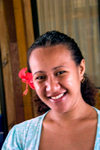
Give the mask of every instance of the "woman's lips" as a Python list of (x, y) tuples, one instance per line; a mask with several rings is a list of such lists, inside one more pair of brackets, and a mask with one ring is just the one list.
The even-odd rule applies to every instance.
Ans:
[(49, 97), (50, 101), (53, 102), (57, 103), (58, 102), (62, 101), (64, 96), (65, 96), (66, 93), (67, 95), (67, 91), (65, 92), (60, 94), (56, 96)]

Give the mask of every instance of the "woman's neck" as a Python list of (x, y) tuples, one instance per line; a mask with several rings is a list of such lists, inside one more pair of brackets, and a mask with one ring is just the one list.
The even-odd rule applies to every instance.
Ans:
[(75, 106), (69, 111), (61, 113), (54, 110), (52, 110), (48, 113), (47, 118), (48, 119), (50, 120), (48, 121), (52, 121), (56, 123), (64, 125), (65, 124), (69, 122), (72, 122), (74, 120), (89, 119), (88, 118), (92, 119), (90, 118), (96, 117), (96, 112), (91, 106), (84, 102), (84, 99), (82, 102)]

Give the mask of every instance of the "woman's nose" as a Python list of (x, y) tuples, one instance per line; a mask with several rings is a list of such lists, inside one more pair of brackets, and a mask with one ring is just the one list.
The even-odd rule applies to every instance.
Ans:
[(46, 82), (46, 91), (52, 93), (56, 92), (58, 89), (59, 91), (60, 85), (57, 79), (53, 78), (49, 78)]

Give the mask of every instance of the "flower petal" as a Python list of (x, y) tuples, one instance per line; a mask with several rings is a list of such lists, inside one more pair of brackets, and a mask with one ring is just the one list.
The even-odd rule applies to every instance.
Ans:
[(28, 92), (28, 85), (33, 89), (35, 89), (33, 82), (33, 77), (32, 73), (26, 72), (27, 70), (27, 68), (22, 68), (24, 69), (21, 69), (18, 75), (20, 79), (21, 77), (22, 81), (22, 82), (26, 83), (26, 88), (24, 92), (23, 91), (23, 95), (26, 95)]
[(21, 69), (18, 75), (20, 79), (21, 78), (24, 78), (26, 75), (25, 71), (26, 72), (27, 71), (27, 67), (22, 69)]

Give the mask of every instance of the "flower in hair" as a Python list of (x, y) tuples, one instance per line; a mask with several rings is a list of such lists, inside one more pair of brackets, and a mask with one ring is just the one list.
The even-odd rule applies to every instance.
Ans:
[(20, 76), (18, 77), (22, 79), (22, 82), (26, 83), (26, 88), (24, 92), (23, 91), (23, 95), (26, 95), (28, 92), (28, 86), (29, 84), (30, 88), (35, 89), (34, 86), (33, 81), (33, 77), (32, 73), (26, 72), (27, 70), (27, 68), (22, 68), (19, 72), (18, 76)]

